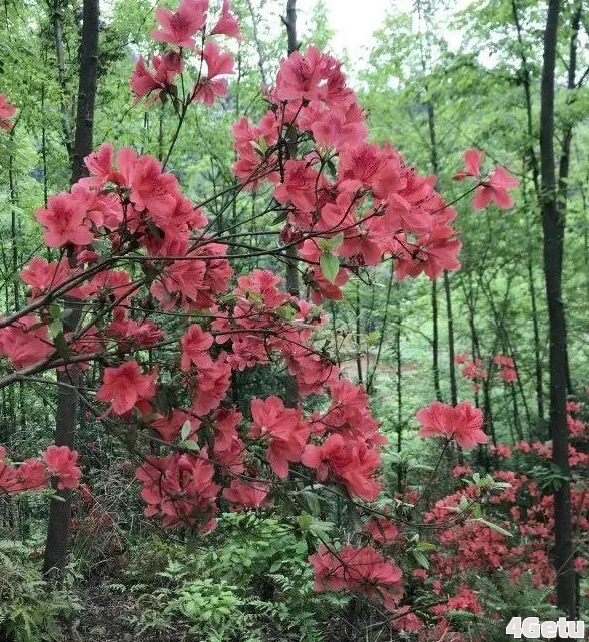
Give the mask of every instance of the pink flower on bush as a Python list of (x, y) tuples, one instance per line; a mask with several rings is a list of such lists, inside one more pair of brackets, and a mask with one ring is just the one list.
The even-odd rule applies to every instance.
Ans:
[(132, 409), (139, 401), (152, 399), (155, 394), (155, 371), (149, 375), (142, 375), (136, 361), (130, 360), (115, 368), (106, 368), (104, 372), (103, 383), (96, 393), (97, 400), (105, 402), (111, 402), (112, 411), (118, 415), (122, 415)]
[(13, 126), (11, 119), (14, 115), (17, 109), (14, 106), (7, 102), (7, 98), (5, 94), (0, 94), (0, 127), (7, 131), (11, 130)]
[(490, 438), (482, 431), (483, 421), (483, 414), (481, 410), (476, 408), (469, 402), (460, 402), (456, 407), (437, 401), (426, 408), (419, 410), (416, 416), (422, 427), (417, 436), (424, 437), (439, 436), (449, 440), (455, 440), (458, 445), (465, 449), (469, 449), (479, 444), (486, 444)]
[(59, 446), (51, 445), (42, 453), (42, 457), (46, 464), (49, 471), (58, 478), (57, 488), (61, 490), (77, 488), (82, 474), (80, 469), (77, 465), (78, 455), (77, 451), (70, 450), (67, 446)]
[(480, 183), (475, 190), (475, 196), (473, 200), (473, 209), (483, 209), (493, 202), (502, 209), (509, 209), (513, 207), (515, 201), (508, 191), (518, 186), (518, 181), (504, 168), (500, 166), (495, 167), (486, 177), (481, 176), (480, 164), (484, 158), (484, 154), (475, 148), (467, 150), (464, 154), (465, 168), (454, 176), (454, 180), (460, 181), (468, 177), (473, 177), (478, 179)]
[(209, 0), (181, 0), (180, 7), (174, 12), (166, 8), (160, 7), (155, 10), (156, 21), (160, 24), (160, 28), (152, 31), (151, 35), (155, 40), (187, 48), (195, 47), (196, 42), (193, 36), (204, 27), (206, 20)]

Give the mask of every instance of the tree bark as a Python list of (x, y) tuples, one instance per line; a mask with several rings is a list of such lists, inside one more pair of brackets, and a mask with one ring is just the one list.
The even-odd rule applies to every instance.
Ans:
[[(283, 19), (287, 34), (287, 52), (289, 56), (298, 49), (297, 30), (297, 0), (287, 0), (286, 9), (286, 15)], [(298, 252), (295, 246), (291, 246), (286, 249), (287, 260), (286, 269), (286, 286), (289, 293), (300, 297), (300, 288), (298, 268)], [(295, 158), (297, 153), (297, 148), (296, 131), (289, 131), (287, 135), (287, 153), (289, 158)]]
[[(559, 166), (558, 191), (558, 205), (562, 221), (563, 239), (561, 250), (564, 254), (564, 239), (568, 193), (568, 183), (570, 163), (570, 157), (574, 125), (571, 121), (567, 123), (564, 129)], [(568, 99), (571, 100), (571, 94), (576, 87), (577, 53), (577, 43), (583, 7), (583, 0), (576, 0), (571, 19), (571, 34), (569, 44), (569, 58), (567, 84), (567, 89), (569, 93)], [(565, 354), (565, 368), (568, 394), (574, 394), (569, 362), (566, 320), (565, 315), (565, 344), (567, 348)]]
[(528, 276), (530, 296), (532, 311), (532, 319), (534, 343), (535, 377), (538, 420), (541, 425), (544, 420), (544, 400), (543, 377), (543, 370), (540, 349), (540, 337), (537, 310), (537, 302), (536, 289), (533, 270), (532, 255), (532, 251), (530, 247), (528, 258)]
[[(293, 245), (289, 245), (286, 249), (286, 288), (289, 294), (300, 298), (300, 282), (298, 268), (298, 249)], [(281, 19), (286, 27), (287, 37), (287, 53), (289, 55), (298, 49), (297, 32), (297, 0), (287, 0), (286, 9), (286, 15)], [(295, 378), (287, 375), (285, 395), (285, 404), (290, 407), (296, 406), (299, 400), (298, 387)], [(297, 133), (295, 128), (291, 127), (287, 134), (287, 154), (288, 158), (295, 158), (297, 153)]]
[(442, 401), (442, 396), (440, 382), (439, 353), (439, 319), (438, 304), (437, 279), (433, 279), (432, 284), (431, 302), (432, 304), (432, 321), (433, 325), (432, 340), (432, 366), (434, 389), (436, 398), (438, 401)]
[[(98, 63), (99, 0), (83, 0), (83, 19), (76, 126), (72, 165), (72, 185), (86, 174), (84, 159), (92, 150), (93, 129)], [(70, 531), (71, 499), (71, 491), (57, 491), (62, 501), (51, 501), (43, 568), (45, 576), (52, 581), (58, 581), (63, 578), (66, 566)], [(58, 373), (58, 381), (69, 386), (58, 386), (58, 398), (55, 435), (55, 445), (74, 448), (77, 419), (78, 402), (75, 387), (79, 385), (80, 375), (79, 369), (73, 366)], [(81, 318), (82, 311), (80, 307), (70, 307), (65, 314), (64, 326), (68, 329), (75, 329)]]
[(59, 90), (60, 94), (60, 107), (62, 122), (62, 128), (64, 139), (64, 144), (66, 148), (70, 162), (73, 162), (73, 144), (70, 117), (70, 113), (66, 102), (67, 90), (65, 71), (64, 46), (63, 43), (63, 30), (61, 16), (61, 9), (60, 0), (54, 0), (52, 10), (52, 20), (57, 66)]
[[(288, 293), (296, 296), (300, 296), (300, 284), (298, 268), (298, 252), (295, 246), (289, 246), (286, 250), (287, 261), (286, 266), (286, 286)], [(298, 49), (297, 30), (297, 0), (287, 0), (286, 9), (286, 15), (283, 19), (287, 34), (287, 52), (289, 56)], [(289, 158), (295, 158), (297, 153), (296, 131), (292, 131), (287, 133), (287, 153)]]
[[(399, 454), (402, 450), (403, 420), (402, 375), (401, 335), (401, 325), (400, 306), (398, 311), (395, 335), (396, 376), (397, 415), (397, 451)], [(403, 474), (402, 467), (398, 466), (397, 492), (403, 492)]]
[(456, 406), (458, 402), (456, 375), (454, 359), (455, 359), (454, 334), (454, 325), (450, 281), (449, 276), (447, 271), (444, 271), (443, 277), (447, 311), (448, 335), (449, 368), (450, 380), (450, 398), (452, 406)]
[[(441, 401), (442, 397), (440, 383), (439, 356), (439, 338), (437, 280), (432, 280), (432, 300), (433, 332), (432, 351), (434, 387), (437, 401)], [(433, 101), (429, 98), (427, 103), (428, 113), (428, 126), (430, 141), (430, 159), (432, 170), (437, 178), (439, 173), (437, 143), (435, 124), (435, 109)], [(423, 69), (425, 73), (425, 64), (423, 61)], [(426, 92), (428, 88), (425, 86)]]
[(553, 559), (556, 572), (556, 587), (557, 605), (573, 620), (576, 615), (576, 591), (573, 561), (574, 553), (572, 535), (568, 449), (569, 443), (566, 410), (566, 329), (562, 290), (563, 222), (558, 202), (554, 149), (554, 130), (555, 70), (560, 4), (560, 0), (549, 0), (545, 33), (541, 89), (540, 130), (540, 151), (542, 190), (543, 255), (549, 318), (550, 428), (553, 446), (553, 463), (559, 470), (563, 478), (554, 494), (554, 527), (555, 543)]
[[(429, 93), (426, 78), (427, 72), (426, 55), (424, 49), (422, 36), (420, 32), (420, 48), (421, 66), (424, 78), (424, 87), (427, 97), (428, 129), (430, 145), (429, 151), (431, 168), (437, 180), (439, 174), (437, 140), (435, 124), (435, 105)], [(437, 401), (442, 401), (442, 396), (440, 382), (439, 353), (439, 314), (437, 281), (435, 278), (432, 282), (431, 300), (432, 308), (432, 368), (434, 389)], [(417, 9), (420, 22), (422, 18), (422, 9), (421, 2), (417, 1)]]

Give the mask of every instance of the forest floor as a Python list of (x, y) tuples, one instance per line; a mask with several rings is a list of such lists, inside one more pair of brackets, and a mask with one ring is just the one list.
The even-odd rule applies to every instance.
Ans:
[(116, 593), (110, 590), (108, 582), (102, 582), (85, 588), (80, 595), (82, 606), (78, 624), (70, 632), (68, 642), (135, 642), (139, 640), (143, 642), (179, 642), (181, 638), (174, 636), (171, 631), (137, 633), (137, 626), (132, 624), (129, 619), (132, 613), (137, 613), (136, 599), (133, 595)]

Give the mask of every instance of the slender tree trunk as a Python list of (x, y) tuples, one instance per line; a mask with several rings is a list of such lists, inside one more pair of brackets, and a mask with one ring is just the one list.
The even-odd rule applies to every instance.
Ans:
[[(426, 54), (420, 29), (420, 49), (421, 65), (424, 78), (424, 86), (425, 92), (428, 97), (427, 103), (428, 119), (428, 129), (430, 146), (429, 151), (431, 168), (437, 179), (439, 174), (437, 141), (435, 123), (435, 105), (429, 93), (427, 83), (427, 67)], [(431, 300), (432, 310), (432, 368), (434, 389), (437, 401), (442, 401), (442, 396), (440, 384), (439, 351), (439, 320), (437, 280), (435, 278), (432, 282)], [(421, 2), (418, 0), (417, 5), (418, 16), (421, 24), (422, 14), (422, 9)]]
[[(432, 351), (434, 387), (437, 400), (441, 401), (442, 397), (440, 383), (439, 358), (439, 337), (437, 279), (432, 280), (432, 320), (433, 324)], [(430, 159), (432, 169), (437, 178), (439, 173), (437, 143), (435, 124), (435, 107), (431, 98), (428, 102), (428, 126), (430, 141)], [(424, 73), (425, 71), (425, 62), (424, 64)]]
[[(300, 282), (298, 268), (298, 250), (293, 244), (286, 248), (286, 288), (289, 294), (300, 297)], [(298, 49), (297, 30), (297, 0), (287, 0), (286, 9), (286, 14), (282, 20), (286, 28), (287, 36), (287, 53), (289, 55)], [(288, 375), (286, 381), (285, 400), (285, 404), (291, 407), (295, 406), (299, 401), (298, 387), (295, 378)], [(293, 126), (287, 133), (287, 154), (289, 158), (296, 158), (297, 150), (297, 133)]]
[(19, 279), (16, 277), (19, 271), (18, 242), (19, 233), (18, 232), (19, 223), (17, 215), (17, 210), (18, 204), (17, 200), (16, 185), (14, 173), (14, 163), (12, 150), (14, 149), (14, 127), (10, 133), (11, 143), (12, 143), (8, 161), (9, 187), (10, 193), (11, 215), (11, 240), (12, 262), (13, 285), (14, 309), (18, 311), (19, 305)]
[(268, 87), (268, 84), (264, 66), (264, 60), (263, 51), (258, 33), (259, 15), (255, 12), (251, 2), (251, 0), (246, 0), (252, 21), (252, 35), (253, 41), (256, 47), (258, 60), (258, 66), (263, 87)]
[[(381, 357), (387, 330), (392, 291), (394, 282), (394, 265), (391, 261), (391, 269), (389, 275), (389, 280), (386, 297), (385, 308), (380, 330), (379, 342), (374, 364), (370, 373), (367, 372), (367, 379), (366, 390), (368, 394), (372, 394), (374, 388), (373, 384)], [(337, 308), (332, 301), (332, 315)], [(337, 342), (336, 344), (336, 354), (339, 364), (339, 356), (337, 350)], [(397, 302), (397, 309), (400, 310), (399, 305)], [(400, 314), (398, 317), (400, 325)]]
[(543, 370), (541, 356), (540, 337), (538, 320), (536, 288), (533, 270), (531, 248), (528, 257), (528, 277), (530, 296), (532, 311), (532, 320), (534, 344), (535, 374), (536, 393), (538, 420), (541, 425), (544, 419), (544, 403), (543, 380)]
[(437, 401), (442, 401), (442, 396), (440, 382), (439, 353), (439, 317), (438, 304), (437, 279), (432, 279), (432, 293), (431, 297), (432, 307), (432, 322), (433, 326), (432, 339), (432, 365), (434, 389)]
[(73, 160), (73, 140), (69, 109), (66, 101), (67, 91), (63, 37), (63, 31), (61, 15), (61, 0), (54, 0), (52, 10), (52, 20), (57, 66), (60, 97), (60, 105), (64, 143), (71, 163)]
[[(297, 0), (287, 0), (286, 9), (286, 15), (283, 20), (287, 33), (287, 52), (289, 56), (298, 49), (297, 28)], [(298, 252), (296, 246), (291, 246), (286, 249), (287, 262), (286, 267), (286, 288), (289, 293), (296, 296), (300, 296), (300, 284), (298, 268)], [(297, 138), (296, 131), (288, 132), (287, 153), (289, 158), (295, 158), (297, 153)]]
[(566, 329), (562, 290), (563, 223), (558, 202), (554, 150), (554, 104), (555, 92), (554, 83), (560, 4), (560, 0), (549, 0), (545, 34), (541, 90), (540, 131), (540, 152), (542, 183), (542, 220), (544, 236), (543, 248), (547, 303), (549, 316), (550, 408), (550, 424), (553, 447), (553, 463), (564, 477), (554, 494), (554, 526), (555, 544), (553, 560), (556, 572), (556, 586), (557, 606), (573, 619), (576, 615), (576, 586), (573, 562), (574, 552), (572, 535), (568, 449), (569, 443), (566, 410)]
[[(542, 187), (539, 179), (540, 169), (532, 141), (534, 137), (532, 115), (531, 84), (531, 76), (522, 37), (522, 28), (519, 18), (517, 0), (512, 0), (512, 12), (518, 35), (522, 65), (522, 77), (525, 96), (527, 117), (527, 130), (530, 143), (527, 150), (528, 160), (531, 167), (535, 192), (541, 211), (544, 210), (544, 202), (545, 196), (542, 192)], [(557, 206), (561, 209), (563, 236), (561, 253), (564, 249), (564, 222), (568, 193), (568, 177), (573, 129), (572, 124), (567, 124), (564, 131), (559, 167), (558, 196)], [(569, 43), (569, 54), (567, 86), (569, 93), (576, 88), (575, 80), (577, 64), (577, 40), (583, 9), (583, 0), (576, 0), (571, 18), (571, 35)], [(564, 319), (565, 373), (568, 393), (574, 394), (569, 363), (566, 321), (566, 315)]]
[(358, 380), (361, 385), (363, 385), (364, 381), (362, 365), (361, 344), (361, 319), (360, 296), (359, 282), (356, 282), (355, 305), (354, 311), (355, 319), (355, 333), (356, 355), (356, 359)]
[[(472, 278), (472, 273), (468, 274), (469, 287), (467, 292), (466, 286), (463, 283), (463, 287), (465, 294), (465, 299), (468, 310), (468, 322), (471, 340), (471, 349), (472, 359), (481, 358), (480, 344), (475, 322), (475, 299)], [(476, 387), (474, 393), (475, 405), (478, 409), (480, 406), (480, 401), (479, 392)]]
[[(397, 452), (401, 452), (402, 448), (403, 419), (402, 378), (401, 338), (401, 318), (399, 313), (397, 320), (395, 334), (396, 377), (397, 414)], [(403, 476), (402, 467), (399, 466), (397, 482), (397, 492), (403, 492)]]
[[(526, 118), (528, 145), (526, 152), (526, 164), (531, 168), (534, 191), (539, 208), (542, 212), (542, 199), (540, 181), (540, 168), (534, 144), (535, 135), (533, 121), (533, 110), (531, 90), (531, 74), (522, 35), (522, 28), (519, 16), (517, 0), (512, 0), (512, 13), (517, 31), (522, 67), (522, 80), (526, 109)], [(530, 253), (529, 268), (529, 281), (533, 312), (533, 324), (535, 347), (536, 369), (536, 387), (538, 418), (541, 424), (544, 418), (544, 393), (543, 388), (542, 365), (539, 354), (540, 346), (540, 341), (536, 310), (536, 297), (532, 263)]]
[[(568, 122), (564, 128), (559, 167), (558, 190), (558, 205), (562, 222), (563, 238), (561, 251), (564, 255), (564, 240), (568, 194), (568, 185), (571, 149), (573, 134), (573, 122)], [(577, 43), (583, 7), (583, 0), (576, 0), (571, 19), (571, 34), (569, 44), (569, 58), (567, 84), (569, 95), (569, 100), (576, 87), (577, 53)], [(565, 333), (565, 366), (567, 388), (568, 394), (574, 394), (570, 368), (567, 337)], [(565, 315), (565, 332), (567, 334)], [(563, 263), (564, 257), (560, 257)]]
[(444, 271), (444, 286), (447, 312), (448, 334), (449, 367), (450, 381), (450, 397), (452, 405), (456, 406), (458, 402), (456, 376), (454, 358), (455, 358), (454, 335), (454, 324), (452, 306), (452, 302), (450, 282), (449, 276), (447, 271)]
[[(83, 0), (83, 22), (75, 141), (73, 151), (72, 184), (86, 174), (84, 159), (92, 150), (93, 129), (98, 63), (99, 0)], [(62, 501), (51, 501), (44, 561), (44, 573), (51, 581), (63, 578), (67, 559), (70, 526), (71, 496), (70, 491), (59, 491)], [(73, 448), (77, 421), (77, 393), (75, 388), (59, 386), (56, 420), (55, 445)], [(58, 382), (75, 386), (79, 385), (80, 374), (77, 367), (70, 367), (58, 374)], [(64, 325), (73, 330), (79, 323), (82, 311), (79, 307), (69, 308), (65, 317)]]

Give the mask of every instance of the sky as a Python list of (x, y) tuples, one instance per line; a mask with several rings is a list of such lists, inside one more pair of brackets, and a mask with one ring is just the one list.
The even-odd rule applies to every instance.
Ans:
[[(387, 10), (399, 5), (398, 0), (325, 0), (329, 18), (329, 25), (335, 32), (333, 45), (334, 53), (341, 54), (346, 48), (353, 60), (362, 53), (363, 47), (371, 44), (373, 32), (380, 28), (384, 19)], [(301, 17), (304, 21), (310, 14), (317, 0), (298, 0), (297, 4)]]
[[(353, 62), (363, 58), (373, 42), (372, 34), (381, 27), (387, 12), (405, 12), (413, 6), (412, 0), (324, 0), (327, 8), (329, 27), (335, 31), (333, 42), (333, 53), (338, 57), (347, 49)], [(317, 0), (297, 0), (298, 16), (303, 31), (308, 31), (307, 24)], [(440, 24), (440, 28), (451, 48), (458, 48), (462, 38), (460, 33), (449, 29), (447, 24)], [(473, 0), (455, 0), (449, 13), (444, 14), (444, 22), (470, 4)]]

